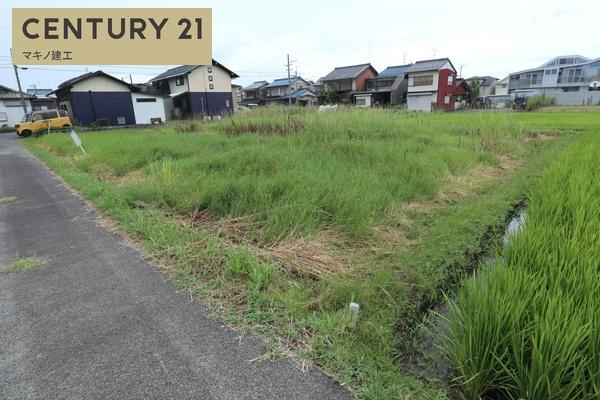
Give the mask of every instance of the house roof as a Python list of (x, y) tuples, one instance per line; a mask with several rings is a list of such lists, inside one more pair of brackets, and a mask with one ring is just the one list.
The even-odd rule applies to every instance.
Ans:
[(367, 69), (370, 68), (377, 73), (377, 72), (369, 62), (365, 64), (360, 64), (351, 66), (337, 67), (332, 71), (328, 74), (320, 79), (321, 82), (336, 80), (347, 79), (353, 79), (357, 77)]
[[(588, 58), (580, 55), (563, 55), (554, 57), (540, 66), (539, 68), (545, 68), (555, 66), (563, 66), (561, 67), (567, 66), (584, 63), (592, 60)], [(560, 59), (571, 59), (574, 61), (569, 64), (555, 64)]]
[[(153, 82), (168, 79), (187, 74), (201, 65), (180, 65), (182, 66), (175, 67), (168, 70), (151, 79), (149, 82)], [(223, 65), (216, 61), (217, 60), (212, 59), (212, 65), (216, 66), (222, 69), (228, 73), (232, 78), (237, 78), (240, 76), (235, 73)]]
[[(291, 98), (294, 99), (304, 95), (309, 95), (315, 97), (317, 96), (307, 87), (303, 87), (298, 89), (291, 94)], [(282, 97), (282, 99), (287, 100), (288, 96), (287, 95)]]
[(446, 63), (450, 63), (450, 64), (455, 71), (454, 67), (448, 58), (439, 58), (441, 59), (424, 60), (418, 61), (409, 68), (407, 72), (415, 72), (436, 71), (442, 68)]
[(27, 93), (31, 95), (40, 96), (44, 97), (51, 93), (52, 91), (52, 89), (46, 89), (35, 88), (31, 89), (27, 89)]
[(384, 78), (391, 77), (396, 77), (405, 74), (409, 69), (412, 65), (413, 64), (405, 64), (407, 65), (391, 66), (387, 67), (386, 69), (379, 73), (377, 77), (386, 77)]
[(307, 82), (302, 78), (298, 76), (299, 77), (291, 77), (288, 82), (288, 78), (284, 78), (276, 79), (272, 82), (265, 86), (265, 88), (271, 88), (276, 87), (287, 86), (290, 84), (296, 83), (297, 81), (301, 81), (305, 83)]
[(113, 80), (130, 88), (130, 90), (133, 86), (129, 84), (100, 70), (93, 72), (89, 72), (75, 77), (63, 82), (56, 87), (58, 88), (47, 94), (53, 94), (60, 90), (65, 89), (69, 89), (73, 86), (78, 83), (94, 77), (100, 76), (108, 78)]
[[(20, 92), (11, 88), (1, 85), (0, 86), (0, 99), (20, 99), (21, 97)], [(23, 94), (23, 98), (28, 99), (32, 99), (36, 97), (27, 93), (21, 92)]]
[(497, 82), (497, 85), (507, 85), (509, 82), (509, 76), (506, 76), (506, 77), (502, 79)]
[(268, 82), (263, 80), (264, 81), (257, 81), (251, 84), (244, 88), (243, 89), (244, 91), (255, 90), (260, 88), (266, 85), (268, 85)]
[[(594, 59), (587, 59), (586, 57), (578, 56), (560, 56), (554, 58), (546, 63), (542, 66), (534, 68), (531, 68), (510, 73), (508, 77), (515, 75), (531, 72), (541, 72), (547, 68), (569, 68), (587, 65), (594, 66), (594, 64), (600, 61), (600, 58)], [(580, 62), (573, 64), (566, 64), (554, 65), (548, 66), (552, 61), (561, 58), (570, 58), (573, 57), (580, 57), (587, 61)]]
[(499, 80), (500, 79), (490, 76), (474, 76), (472, 77), (468, 78), (465, 80), (469, 82), (473, 81), (478, 80), (480, 81), (480, 86), (490, 86)]

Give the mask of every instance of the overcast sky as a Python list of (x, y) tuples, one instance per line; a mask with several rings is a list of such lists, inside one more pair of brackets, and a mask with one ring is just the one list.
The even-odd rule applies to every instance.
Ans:
[[(213, 57), (240, 75), (235, 83), (245, 85), (257, 80), (271, 80), (285, 76), (286, 54), (296, 61), (292, 70), (307, 79), (316, 80), (337, 66), (371, 62), (379, 72), (386, 67), (436, 57), (449, 57), (457, 69), (463, 68), (463, 76), (488, 75), (502, 78), (510, 72), (537, 66), (556, 55), (579, 54), (592, 58), (600, 57), (600, 1), (595, 0), (463, 1), (345, 1), (309, 0), (289, 2), (281, 0), (219, 1), (143, 0), (144, 7), (211, 7), (213, 11)], [(15, 88), (16, 82), (9, 58), (11, 43), (11, 7), (81, 7), (82, 1), (68, 1), (2, 0), (0, 7), (0, 84)], [(35, 85), (39, 88), (54, 88), (61, 82), (86, 71), (84, 66), (62, 66), (55, 69), (48, 67), (35, 67), (20, 72), (24, 90)], [(89, 71), (101, 69), (117, 77), (129, 79), (130, 72), (135, 82), (145, 82), (169, 67), (169, 60), (164, 59), (165, 66), (86, 66)], [(86, 4), (95, 7), (139, 7), (141, 1), (115, 0), (90, 1)]]

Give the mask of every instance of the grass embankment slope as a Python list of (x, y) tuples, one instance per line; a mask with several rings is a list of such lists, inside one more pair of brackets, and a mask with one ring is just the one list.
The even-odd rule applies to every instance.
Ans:
[(597, 129), (569, 148), (543, 175), (530, 196), (525, 228), (510, 240), (502, 255), (493, 264), (486, 267), (460, 291), (458, 298), (451, 308), (446, 344), (448, 356), (458, 371), (462, 389), (469, 399), (489, 398), (500, 399), (600, 399), (600, 129)]
[[(24, 142), (27, 147), (114, 220), (125, 233), (143, 242), (146, 252), (166, 266), (181, 285), (217, 307), (236, 325), (247, 325), (271, 339), (274, 354), (284, 348), (317, 363), (364, 399), (445, 398), (445, 391), (402, 370), (400, 362), (410, 356), (414, 332), (425, 310), (442, 299), (442, 293), (471, 268), (478, 256), (491, 248), (514, 205), (524, 199), (526, 190), (546, 164), (576, 135), (570, 133), (580, 119), (549, 114), (538, 122), (535, 116), (495, 114), (429, 115), (351, 109), (318, 115), (312, 110), (254, 110), (214, 124), (195, 126), (196, 133), (176, 133), (186, 126), (140, 131), (121, 131), (81, 134), (88, 155), (79, 154), (66, 135), (53, 135)], [(347, 309), (349, 301), (361, 303), (361, 320), (356, 330), (349, 327)], [(551, 129), (564, 131), (559, 138), (534, 133)]]

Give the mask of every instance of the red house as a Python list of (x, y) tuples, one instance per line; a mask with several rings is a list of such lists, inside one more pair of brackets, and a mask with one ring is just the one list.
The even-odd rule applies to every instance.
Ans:
[(428, 112), (439, 109), (446, 110), (451, 110), (455, 109), (457, 97), (462, 90), (460, 83), (457, 82), (457, 74), (456, 70), (448, 58), (418, 61), (409, 68), (408, 75), (407, 108), (411, 110), (424, 111)]

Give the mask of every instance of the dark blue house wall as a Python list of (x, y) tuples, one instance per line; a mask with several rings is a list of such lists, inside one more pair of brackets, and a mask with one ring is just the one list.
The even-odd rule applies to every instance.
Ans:
[(130, 92), (71, 92), (71, 102), (76, 123), (86, 125), (91, 123), (97, 120), (104, 119), (108, 120), (110, 125), (117, 125), (117, 117), (125, 117), (125, 124), (136, 124), (131, 94)]
[(190, 110), (193, 115), (208, 115), (212, 116), (219, 115), (226, 115), (233, 112), (232, 92), (190, 92)]

